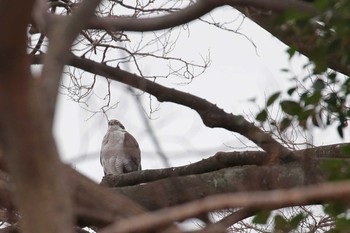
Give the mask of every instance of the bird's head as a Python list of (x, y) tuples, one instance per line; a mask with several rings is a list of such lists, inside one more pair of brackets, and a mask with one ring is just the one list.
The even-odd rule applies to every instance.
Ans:
[(119, 129), (125, 130), (125, 127), (117, 120), (113, 119), (109, 121), (108, 124), (108, 128), (110, 129), (114, 129), (119, 130), (117, 129), (121, 130)]

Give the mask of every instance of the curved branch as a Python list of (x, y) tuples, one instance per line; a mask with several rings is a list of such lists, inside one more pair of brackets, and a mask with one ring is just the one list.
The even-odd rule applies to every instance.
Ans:
[[(148, 18), (120, 17), (106, 17), (102, 18), (98, 17), (93, 18), (86, 27), (86, 29), (98, 29), (103, 30), (107, 29), (111, 31), (151, 31), (160, 30), (168, 28), (175, 27), (192, 21), (204, 15), (214, 9), (219, 5), (214, 2), (216, 1), (206, 0), (201, 0), (183, 9), (173, 13), (164, 16)], [(46, 17), (48, 21), (47, 27), (60, 21), (64, 19), (67, 16), (62, 16), (49, 14), (48, 13)]]
[(255, 143), (269, 154), (271, 161), (276, 161), (280, 159), (284, 159), (290, 155), (290, 151), (274, 139), (270, 135), (246, 120), (241, 116), (227, 113), (222, 109), (204, 99), (198, 97), (188, 93), (182, 92), (172, 88), (168, 88), (156, 83), (125, 71), (118, 68), (114, 68), (107, 65), (78, 57), (74, 55), (70, 55), (68, 64), (81, 69), (117, 81), (146, 92), (156, 97), (159, 102), (171, 102), (189, 107), (197, 112), (205, 125), (212, 128), (217, 127), (223, 128), (241, 134)]
[(224, 230), (223, 232), (227, 232), (226, 229), (236, 223), (250, 217), (255, 215), (258, 212), (250, 208), (242, 208), (227, 216), (215, 223), (207, 226), (206, 228), (202, 230), (194, 231), (191, 233), (207, 233), (218, 232)]
[[(93, 18), (86, 27), (86, 29), (93, 29), (102, 30), (107, 29), (113, 31), (152, 31), (165, 29), (174, 27), (191, 22), (208, 13), (215, 8), (226, 5), (241, 7), (253, 7), (264, 10), (271, 10), (277, 12), (293, 9), (301, 12), (313, 14), (317, 13), (312, 4), (301, 1), (281, 0), (224, 0), (220, 1), (208, 0), (198, 0), (197, 2), (183, 9), (163, 16), (147, 18), (121, 17), (102, 17), (104, 18), (97, 17)], [(45, 26), (49, 27), (52, 24), (56, 23), (64, 18), (66, 16), (60, 16), (51, 14), (47, 14), (46, 18), (49, 23)]]

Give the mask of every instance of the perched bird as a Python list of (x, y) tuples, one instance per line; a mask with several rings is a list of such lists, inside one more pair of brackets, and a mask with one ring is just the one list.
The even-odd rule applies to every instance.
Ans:
[(112, 119), (108, 123), (108, 129), (106, 134), (103, 139), (101, 148), (100, 157), (100, 161), (102, 166), (104, 170), (105, 175), (111, 174), (116, 175), (141, 170), (141, 162), (139, 145), (133, 136), (125, 130), (125, 127), (117, 120)]

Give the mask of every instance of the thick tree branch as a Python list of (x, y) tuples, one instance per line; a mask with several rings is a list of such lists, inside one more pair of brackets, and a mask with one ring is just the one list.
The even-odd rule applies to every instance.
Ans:
[[(188, 23), (199, 18), (214, 9), (221, 6), (228, 5), (239, 7), (254, 7), (258, 9), (280, 12), (292, 9), (301, 12), (312, 14), (316, 14), (317, 12), (313, 7), (311, 3), (301, 1), (289, 0), (223, 0), (219, 1), (209, 0), (199, 0), (192, 5), (173, 13), (168, 14), (163, 16), (147, 18), (123, 17), (98, 17), (94, 18), (86, 25), (86, 29), (91, 29), (117, 31), (155, 31), (170, 28)], [(50, 14), (46, 15), (48, 23), (47, 27), (63, 20), (65, 16), (61, 16)]]
[[(74, 212), (80, 225), (85, 226), (90, 226), (103, 227), (113, 222), (117, 219), (128, 218), (135, 215), (140, 214), (145, 212), (144, 208), (119, 193), (114, 193), (110, 190), (95, 183), (71, 168), (67, 165), (63, 165), (63, 170), (67, 177), (74, 192), (73, 194)], [(0, 179), (0, 206), (9, 210), (15, 210), (16, 208), (13, 197), (15, 192), (11, 187), (11, 184)], [(57, 198), (56, 194), (50, 194), (52, 198)], [(178, 232), (177, 228), (172, 228), (173, 232)], [(32, 204), (32, 214), (34, 214), (33, 203)], [(46, 212), (47, 216), (50, 212)]]
[[(298, 162), (279, 165), (273, 165), (257, 166), (253, 165), (231, 168), (227, 168), (212, 172), (207, 173), (169, 178), (151, 182), (145, 184), (118, 188), (114, 188), (115, 191), (124, 194), (141, 205), (149, 210), (154, 210), (176, 205), (209, 196), (221, 193), (249, 191), (257, 191), (296, 187), (319, 183), (324, 181), (324, 177), (316, 162), (315, 164), (307, 166)], [(162, 195), (157, 195), (157, 193), (162, 193)], [(168, 198), (170, 196), (173, 198)]]
[[(260, 190), (267, 190), (281, 188), (288, 188), (318, 183), (323, 181), (323, 176), (321, 171), (314, 165), (312, 170), (306, 170), (301, 163), (269, 166), (246, 166), (235, 168), (229, 168), (209, 173), (205, 173), (211, 171), (211, 166), (205, 167), (211, 163), (222, 164), (219, 166), (241, 166), (245, 163), (253, 162), (254, 158), (261, 156), (263, 159), (267, 154), (261, 151), (258, 155), (248, 152), (243, 152), (240, 157), (237, 153), (219, 153), (211, 159), (204, 161), (202, 166), (195, 166), (190, 169), (185, 166), (179, 168), (183, 172), (174, 172), (182, 175), (183, 177), (164, 179), (146, 184), (135, 186), (115, 189), (116, 193), (112, 194), (109, 190), (103, 188), (66, 166), (64, 170), (75, 189), (74, 194), (75, 212), (81, 224), (87, 224), (101, 227), (109, 224), (115, 220), (143, 213), (143, 209), (131, 202), (123, 196), (118, 193), (121, 192), (132, 198), (148, 209), (153, 210), (159, 209), (191, 201), (202, 198), (206, 196), (229, 192), (234, 192)], [(298, 153), (317, 158), (346, 158), (346, 155), (341, 153), (341, 147), (347, 144), (340, 144), (300, 150)], [(12, 191), (6, 183), (0, 183), (0, 205), (13, 210), (12, 197)], [(242, 216), (237, 214), (228, 218), (222, 222), (225, 226), (235, 220), (238, 216)], [(162, 197), (173, 196), (172, 200), (160, 198), (154, 193), (163, 193)], [(205, 174), (184, 176), (188, 172), (190, 174), (204, 173)], [(232, 155), (236, 155), (238, 159), (229, 160)], [(245, 161), (244, 157), (251, 157)]]
[[(126, 195), (150, 210), (155, 210), (191, 201), (212, 195), (229, 192), (234, 192), (264, 190), (283, 188), (288, 188), (318, 183), (324, 181), (322, 173), (317, 167), (317, 163), (314, 163), (313, 169), (305, 168), (301, 163), (289, 163), (281, 165), (247, 166), (232, 168), (222, 169), (218, 171), (196, 175), (177, 177), (170, 178), (135, 186), (114, 189), (116, 192), (116, 196), (112, 195), (109, 191), (104, 189), (67, 167), (64, 172), (69, 176), (73, 186), (76, 187), (74, 192), (75, 210), (81, 224), (90, 224), (98, 226), (105, 226), (115, 220), (134, 215), (144, 211), (119, 195), (120, 192)], [(302, 150), (306, 157), (310, 155), (319, 158), (342, 158), (346, 157), (341, 153), (341, 145), (333, 145), (324, 147)], [(227, 152), (226, 158), (216, 163), (223, 163), (230, 160)], [(233, 221), (236, 217), (232, 217), (227, 219), (226, 225)], [(6, 190), (4, 197), (8, 196)], [(155, 195), (162, 192), (161, 196)], [(199, 169), (197, 172), (205, 170)], [(311, 155), (317, 152), (319, 154)], [(165, 198), (171, 196), (171, 199)]]
[(328, 201), (338, 201), (336, 202), (348, 201), (348, 197), (350, 194), (350, 181), (341, 181), (343, 182), (318, 184), (318, 185), (307, 187), (296, 188), (288, 190), (280, 190), (261, 192), (246, 192), (234, 194), (224, 194), (212, 196), (183, 205), (165, 209), (142, 215), (136, 216), (132, 219), (128, 219), (116, 222), (112, 225), (107, 227), (99, 232), (104, 233), (112, 233), (135, 232), (146, 231), (159, 226), (195, 216), (212, 211), (216, 211), (221, 209), (234, 208), (250, 208), (261, 209), (280, 208), (290, 206), (308, 205)]
[[(106, 17), (102, 18), (98, 17), (93, 18), (86, 26), (86, 29), (94, 29), (114, 31), (151, 31), (164, 29), (173, 27), (181, 25), (187, 23), (200, 17), (204, 15), (212, 10), (218, 6), (216, 2), (211, 0), (200, 0), (195, 3), (179, 11), (163, 16), (151, 18), (144, 18), (140, 19), (133, 17)], [(50, 27), (55, 24), (63, 20), (64, 20), (65, 16), (63, 16), (48, 14), (47, 17), (47, 27)]]
[(110, 187), (116, 187), (127, 186), (159, 180), (165, 178), (188, 175), (200, 174), (217, 170), (224, 168), (232, 167), (236, 166), (253, 165), (262, 165), (268, 161), (268, 157), (265, 152), (253, 151), (247, 151), (243, 152), (219, 152), (212, 156), (206, 159), (204, 159), (198, 162), (183, 166), (177, 167), (159, 169), (147, 170), (140, 171), (138, 172), (128, 173), (116, 176), (110, 175), (103, 177), (101, 183)]
[[(246, 151), (242, 152), (219, 152), (208, 158), (188, 165), (177, 167), (159, 169), (145, 170), (137, 172), (124, 174), (116, 176), (110, 175), (103, 177), (101, 184), (111, 187), (116, 187), (127, 186), (144, 183), (171, 177), (199, 174), (214, 171), (224, 168), (248, 165), (261, 165), (266, 164), (269, 158), (266, 152), (258, 151)], [(349, 155), (343, 153), (342, 148), (349, 145), (347, 142), (342, 144), (337, 144), (317, 147), (300, 150), (292, 152), (298, 157), (303, 158), (311, 158), (312, 160), (333, 159), (350, 159)]]
[(31, 75), (29, 63), (29, 58), (26, 53), (27, 37), (27, 30), (34, 1), (23, 1), (19, 4), (15, 1), (0, 1), (0, 25), (3, 31), (0, 37), (0, 55), (1, 59), (0, 72), (0, 140), (2, 153), (14, 184), (16, 203), (20, 212), (23, 231), (28, 233), (67, 232), (73, 232), (73, 217), (71, 205), (71, 197), (65, 175), (62, 170), (54, 140), (51, 132), (51, 128), (43, 118), (44, 113), (34, 80)]
[(74, 198), (75, 210), (79, 221), (86, 224), (98, 226), (104, 226), (110, 223), (116, 219), (124, 218), (145, 212), (143, 208), (122, 195), (119, 194), (115, 195), (109, 190), (93, 182), (68, 166), (66, 164), (64, 170), (70, 179), (74, 188)]

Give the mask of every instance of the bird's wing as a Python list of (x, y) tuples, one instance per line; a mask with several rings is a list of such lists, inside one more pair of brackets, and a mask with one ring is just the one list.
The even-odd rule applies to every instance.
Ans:
[(109, 137), (109, 133), (106, 133), (106, 134), (103, 139), (100, 152), (100, 162), (103, 167), (102, 158), (104, 155), (104, 150), (103, 150), (106, 145), (108, 142)]
[(141, 154), (139, 146), (136, 140), (130, 133), (126, 132), (125, 131), (124, 140), (124, 153), (129, 156), (130, 156), (131, 161), (137, 166), (137, 170), (141, 170), (141, 159), (140, 154)]

